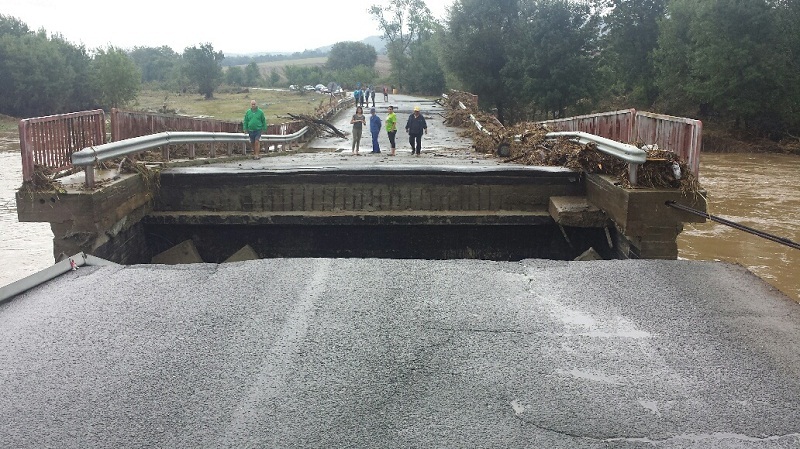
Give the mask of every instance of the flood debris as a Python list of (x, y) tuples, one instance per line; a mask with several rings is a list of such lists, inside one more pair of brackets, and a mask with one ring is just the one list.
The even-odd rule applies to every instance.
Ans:
[[(614, 177), (621, 186), (631, 189), (627, 163), (615, 157), (599, 151), (594, 143), (582, 145), (567, 138), (547, 139), (546, 134), (551, 131), (535, 122), (525, 122), (505, 127), (494, 116), (477, 110), (472, 95), (461, 92), (453, 92), (440, 102), (446, 108), (445, 123), (452, 126), (463, 128), (462, 136), (472, 138), (474, 150), (490, 157), (502, 158), (504, 162), (527, 165), (560, 166), (589, 173), (605, 174)], [(637, 188), (675, 188), (687, 193), (696, 194), (699, 190), (698, 182), (686, 163), (674, 153), (635, 142), (631, 143), (647, 152), (647, 161), (637, 169)], [(674, 169), (676, 163), (679, 170)]]

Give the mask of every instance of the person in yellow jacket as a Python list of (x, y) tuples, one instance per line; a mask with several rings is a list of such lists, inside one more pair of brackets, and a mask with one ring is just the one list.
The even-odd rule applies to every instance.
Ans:
[(243, 122), (243, 130), (248, 133), (253, 150), (253, 159), (260, 159), (260, 139), (262, 132), (267, 131), (267, 124), (264, 112), (258, 107), (255, 100), (251, 100), (250, 107), (245, 114)]
[(390, 155), (395, 157), (395, 139), (397, 131), (397, 120), (396, 116), (394, 112), (393, 106), (389, 105), (388, 108), (388, 115), (386, 119), (386, 127), (390, 143), (391, 151)]

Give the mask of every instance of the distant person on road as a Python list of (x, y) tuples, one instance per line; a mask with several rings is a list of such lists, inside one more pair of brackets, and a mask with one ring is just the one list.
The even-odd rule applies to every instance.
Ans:
[[(379, 143), (378, 140), (381, 128), (381, 119), (376, 115), (376, 110), (373, 106), (370, 110), (371, 117), (370, 118), (370, 130), (372, 138), (372, 144), (373, 146), (372, 153), (380, 153)], [(373, 93), (374, 96), (374, 90)]]
[(372, 107), (375, 107), (375, 97), (376, 93), (374, 87), (370, 92), (372, 103)]
[(353, 125), (352, 134), (353, 139), (352, 146), (352, 154), (359, 155), (360, 141), (362, 134), (363, 125), (366, 125), (366, 120), (363, 114), (363, 109), (360, 105), (356, 109), (356, 113), (353, 115), (350, 123)]
[(243, 130), (248, 133), (253, 151), (253, 159), (260, 159), (260, 138), (262, 133), (267, 130), (267, 123), (264, 112), (258, 107), (255, 100), (251, 100), (250, 104), (250, 108), (246, 111), (243, 122)]
[(385, 85), (383, 88), (383, 90), (384, 102), (388, 102), (388, 89)]
[[(388, 108), (388, 115), (386, 119), (386, 128), (390, 144), (391, 151), (390, 155), (395, 156), (396, 145), (395, 141), (397, 130), (397, 120), (396, 115), (394, 112), (394, 108), (390, 105)], [(384, 91), (386, 89), (384, 86)]]
[(364, 92), (361, 105), (364, 106), (365, 101), (366, 102), (366, 106), (369, 107), (369, 100), (370, 92), (370, 88), (371, 87), (367, 86)]
[(359, 103), (361, 99), (361, 92), (360, 88), (358, 88), (353, 92), (355, 103), (356, 108), (360, 107), (359, 106)]
[(409, 135), (409, 140), (412, 150), (412, 155), (420, 156), (421, 148), (421, 140), (423, 132), (427, 135), (427, 126), (425, 118), (420, 112), (419, 106), (415, 106), (412, 115), (410, 115), (405, 128), (406, 131)]

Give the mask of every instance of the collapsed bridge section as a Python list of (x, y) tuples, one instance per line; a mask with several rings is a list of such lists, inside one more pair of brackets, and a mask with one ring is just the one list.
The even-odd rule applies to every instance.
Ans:
[(604, 227), (584, 228), (558, 226), (548, 211), (552, 197), (582, 197), (586, 192), (581, 173), (562, 168), (514, 166), (395, 165), (391, 166), (364, 165), (345, 167), (305, 167), (277, 170), (228, 170), (217, 168), (176, 168), (161, 173), (160, 192), (153, 210), (144, 220), (147, 234), (154, 236), (154, 251), (166, 245), (191, 239), (205, 262), (222, 262), (244, 245), (249, 245), (259, 257), (361, 257), (441, 259), (474, 258), (500, 260), (519, 260), (525, 258), (571, 259), (593, 246), (607, 257), (613, 256)]

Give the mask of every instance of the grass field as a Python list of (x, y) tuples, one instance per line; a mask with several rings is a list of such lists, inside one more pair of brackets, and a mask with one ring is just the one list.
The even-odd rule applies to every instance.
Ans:
[(18, 131), (18, 127), (19, 119), (1, 114), (0, 115), (0, 134), (17, 133)]
[(217, 119), (231, 121), (241, 121), (250, 105), (250, 100), (255, 99), (264, 112), (270, 124), (280, 123), (288, 121), (288, 113), (299, 114), (311, 114), (322, 101), (328, 102), (329, 96), (310, 92), (304, 93), (280, 90), (251, 89), (245, 93), (215, 93), (214, 98), (206, 101), (201, 94), (177, 94), (173, 92), (158, 90), (144, 90), (140, 92), (136, 101), (129, 105), (126, 109), (160, 112), (164, 110), (184, 115), (212, 117)]

